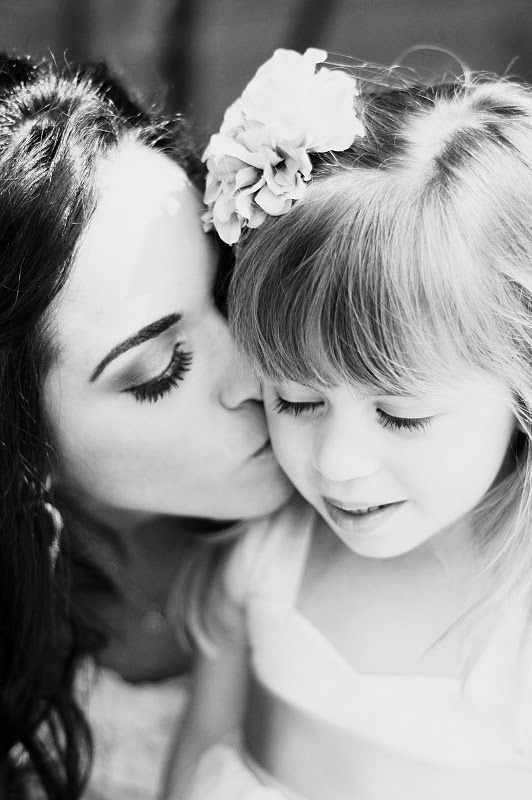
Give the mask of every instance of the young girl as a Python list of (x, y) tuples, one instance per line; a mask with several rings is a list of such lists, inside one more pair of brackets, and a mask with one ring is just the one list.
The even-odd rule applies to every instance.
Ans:
[[(276, 54), (230, 111), (209, 152), (208, 218), (227, 240), (239, 239), (231, 305), (238, 338), (261, 372), (272, 442), (279, 461), (302, 497), (248, 532), (234, 548), (204, 607), (194, 694), (178, 762), (178, 784), (195, 800), (528, 800), (532, 795), (532, 537), (531, 533), (532, 467), (532, 89), (508, 81), (483, 79), (359, 96), (348, 73), (313, 69), (324, 54)], [(342, 103), (349, 90), (350, 117)]]

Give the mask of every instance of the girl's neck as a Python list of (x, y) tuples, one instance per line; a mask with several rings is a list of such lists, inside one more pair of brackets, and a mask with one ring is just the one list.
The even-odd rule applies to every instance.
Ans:
[(468, 521), (461, 521), (409, 553), (390, 559), (367, 559), (347, 550), (331, 530), (315, 537), (298, 604), (300, 609), (325, 635), (358, 671), (372, 673), (458, 675), (467, 652), (463, 648), (465, 629), (461, 623), (489, 591), (490, 578), (476, 552), (472, 528)]
[(425, 565), (430, 569), (435, 562), (441, 569), (442, 578), (452, 580), (467, 578), (469, 574), (477, 576), (482, 569), (482, 565), (478, 550), (475, 545), (473, 528), (470, 518), (462, 518), (451, 526), (436, 534), (416, 550), (400, 558), (412, 561), (416, 568)]

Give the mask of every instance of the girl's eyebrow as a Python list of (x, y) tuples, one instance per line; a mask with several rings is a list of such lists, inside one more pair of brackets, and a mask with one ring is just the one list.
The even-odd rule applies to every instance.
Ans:
[(108, 365), (116, 358), (132, 348), (136, 347), (151, 339), (158, 337), (170, 327), (180, 321), (182, 315), (178, 313), (174, 313), (165, 316), (147, 325), (136, 332), (114, 347), (98, 364), (93, 371), (89, 379), (89, 383), (96, 381)]

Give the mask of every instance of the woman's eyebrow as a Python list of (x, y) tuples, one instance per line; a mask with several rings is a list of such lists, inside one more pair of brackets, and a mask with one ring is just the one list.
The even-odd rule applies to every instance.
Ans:
[(138, 346), (149, 340), (157, 337), (181, 319), (181, 314), (173, 313), (157, 320), (142, 328), (117, 345), (101, 360), (93, 371), (89, 379), (90, 384), (96, 381), (101, 374), (112, 361), (130, 349)]

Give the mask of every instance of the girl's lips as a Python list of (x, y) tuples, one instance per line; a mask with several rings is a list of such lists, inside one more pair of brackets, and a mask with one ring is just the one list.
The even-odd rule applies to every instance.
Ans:
[(347, 507), (338, 505), (327, 498), (322, 498), (329, 517), (335, 526), (347, 533), (370, 535), (401, 508), (406, 501), (400, 501), (378, 505), (367, 506)]

